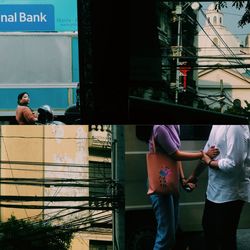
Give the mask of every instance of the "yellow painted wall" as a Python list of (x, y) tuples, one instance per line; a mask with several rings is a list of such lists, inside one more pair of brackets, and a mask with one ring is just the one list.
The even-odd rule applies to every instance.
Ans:
[[(43, 152), (44, 150), (43, 130), (42, 126), (7, 126), (0, 126), (1, 136), (1, 161), (8, 162), (10, 163), (1, 164), (1, 178), (43, 178), (43, 163), (44, 157)], [(0, 189), (1, 195), (18, 195), (32, 196), (36, 195), (41, 196), (43, 195), (43, 188), (39, 187), (18, 185), (7, 185), (1, 184)], [(13, 209), (11, 208), (1, 208), (1, 220), (6, 221), (11, 215), (15, 215), (18, 218), (25, 218), (40, 214), (42, 210)], [(11, 203), (14, 204), (24, 204), (42, 205), (42, 202), (34, 202), (30, 203)], [(31, 161), (35, 164), (30, 164)], [(18, 163), (24, 163), (22, 164), (16, 164)]]
[[(79, 126), (75, 125), (71, 126), (65, 126), (58, 125), (54, 126), (45, 126), (45, 137), (47, 138), (45, 142), (45, 163), (52, 163), (52, 165), (45, 164), (45, 178), (55, 179), (60, 178), (65, 178), (73, 180), (82, 179), (89, 179), (88, 158), (88, 126)], [(75, 197), (80, 196), (89, 196), (89, 189), (86, 187), (51, 187), (49, 188), (45, 188), (45, 196), (73, 196)], [(87, 210), (77, 214), (72, 214), (72, 216), (65, 216), (64, 219), (66, 221), (84, 217), (85, 216), (89, 216), (89, 211)], [(82, 201), (75, 202), (57, 202), (56, 205), (71, 206), (83, 205)], [(45, 216), (51, 216), (51, 212), (57, 214), (60, 210), (54, 209), (56, 210), (47, 209), (45, 212)], [(47, 201), (46, 205), (50, 205), (51, 203)], [(59, 213), (62, 215), (63, 211)]]
[[(79, 125), (67, 126), (63, 125), (33, 126), (15, 126), (5, 125), (0, 127), (0, 133), (1, 137), (0, 144), (0, 153), (1, 161), (0, 178), (36, 178), (40, 179), (45, 178), (77, 178), (88, 179), (88, 164), (89, 160), (88, 143), (88, 125)], [(31, 196), (88, 196), (89, 192), (88, 188), (76, 188), (32, 186), (13, 185), (0, 184), (0, 195)], [(0, 215), (2, 221), (6, 221), (12, 214), (19, 218), (24, 218), (37, 216), (37, 219), (48, 218), (52, 213), (57, 214), (60, 210), (50, 209), (38, 210), (6, 208), (0, 207)], [(89, 250), (89, 239), (93, 238), (90, 233), (87, 238), (83, 233), (77, 233), (72, 241), (71, 250)], [(53, 205), (52, 202), (27, 202), (25, 203), (10, 203), (13, 204)], [(78, 216), (82, 218), (89, 216), (89, 211), (85, 210)], [(68, 206), (74, 203), (68, 202), (58, 202), (57, 205), (63, 204)], [(74, 202), (75, 205), (81, 205), (83, 202)], [(64, 217), (69, 221), (75, 217)], [(96, 235), (95, 239), (104, 237)], [(108, 235), (110, 241), (112, 236)]]
[(71, 245), (70, 250), (89, 250), (89, 240), (85, 239), (81, 234), (76, 234), (72, 241)]
[[(88, 164), (88, 126), (65, 126), (60, 125), (38, 126), (37, 125), (31, 126), (7, 126), (0, 126), (1, 139), (0, 144), (1, 152), (0, 156), (2, 161), (0, 174), (1, 178), (82, 178), (88, 178), (88, 170), (85, 166), (84, 176), (79, 175), (82, 170), (78, 167), (71, 167), (72, 164), (83, 166)], [(1, 195), (15, 195), (36, 196), (50, 195), (54, 192), (53, 188), (47, 188), (31, 186), (1, 184), (0, 189)], [(1, 219), (5, 220), (9, 218), (12, 213), (18, 218), (24, 218), (40, 214), (41, 210), (36, 210), (1, 208)], [(51, 166), (46, 163), (58, 164), (62, 163), (62, 166)], [(33, 202), (28, 204), (42, 205), (42, 202)], [(73, 196), (74, 189), (66, 191)], [(88, 195), (88, 190), (84, 189), (85, 195)]]

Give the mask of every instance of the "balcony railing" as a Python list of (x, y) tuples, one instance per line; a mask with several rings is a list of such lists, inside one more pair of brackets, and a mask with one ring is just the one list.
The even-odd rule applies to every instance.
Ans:
[(89, 125), (89, 147), (96, 148), (101, 148), (110, 149), (111, 147), (112, 140), (111, 129), (111, 125)]

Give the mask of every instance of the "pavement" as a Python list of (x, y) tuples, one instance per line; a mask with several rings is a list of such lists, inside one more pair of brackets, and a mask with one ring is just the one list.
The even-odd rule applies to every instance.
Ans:
[[(203, 233), (201, 232), (189, 232), (187, 233), (182, 233), (179, 237), (179, 244), (180, 245), (176, 246), (175, 250), (203, 250), (205, 249)], [(250, 250), (250, 229), (239, 229), (237, 232), (237, 243), (238, 249), (236, 250)]]
[[(177, 244), (173, 250), (205, 250), (205, 248), (204, 237), (203, 232), (188, 232), (178, 231), (177, 234)], [(146, 231), (148, 232), (144, 232), (141, 236), (143, 237), (138, 237), (137, 241), (133, 242), (133, 243), (126, 247), (126, 250), (152, 250), (153, 248), (155, 235), (150, 231)], [(237, 244), (238, 246), (237, 250), (250, 250), (250, 228), (248, 229), (239, 229), (237, 232)]]
[(237, 232), (237, 236), (238, 250), (249, 250), (250, 248), (250, 229), (239, 229)]

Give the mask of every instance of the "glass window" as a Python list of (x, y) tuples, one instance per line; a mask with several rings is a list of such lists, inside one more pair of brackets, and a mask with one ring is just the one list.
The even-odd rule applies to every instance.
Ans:
[[(0, 37), (0, 47), (2, 48), (1, 52), (0, 63), (6, 67), (0, 67), (0, 84), (11, 83), (44, 83), (52, 82), (63, 83), (72, 81), (71, 68), (71, 37), (62, 35), (39, 35), (35, 34), (27, 35), (28, 34), (18, 35), (13, 34), (8, 36), (2, 35)], [(13, 69), (15, 70), (15, 74), (13, 74)]]
[(153, 127), (153, 125), (137, 125), (136, 128), (136, 135), (137, 139), (148, 142), (149, 139), (151, 135)]
[(215, 15), (213, 18), (213, 24), (216, 25), (217, 23), (217, 17)]
[(180, 128), (180, 136), (181, 140), (207, 140), (209, 136), (210, 130), (211, 132), (212, 125), (181, 125)]
[(219, 46), (219, 42), (217, 37), (213, 38), (213, 46)]
[[(180, 136), (181, 140), (207, 140), (211, 129), (212, 125), (180, 125)], [(136, 135), (137, 139), (145, 141), (148, 141), (150, 137), (153, 125), (137, 125), (136, 128)]]
[(112, 250), (112, 242), (106, 241), (96, 241), (92, 240), (90, 241), (90, 245), (89, 249), (92, 250)]
[(108, 192), (107, 191), (106, 185), (103, 184), (105, 180), (107, 180), (111, 178), (111, 165), (110, 163), (100, 162), (89, 162), (90, 167), (89, 168), (90, 190), (89, 188), (90, 196), (106, 196), (104, 195)]

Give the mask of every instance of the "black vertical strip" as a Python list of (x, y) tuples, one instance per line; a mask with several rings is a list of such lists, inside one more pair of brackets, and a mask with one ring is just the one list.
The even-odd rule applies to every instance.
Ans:
[(128, 17), (126, 3), (122, 3), (118, 1), (110, 0), (105, 1), (99, 0), (78, 0), (78, 25), (79, 47), (80, 88), (81, 102), (81, 116), (84, 124), (97, 123), (118, 123), (126, 121), (127, 115), (127, 108), (128, 96), (127, 92), (128, 66), (128, 55), (127, 51), (128, 45), (127, 41), (128, 37), (127, 21)]

